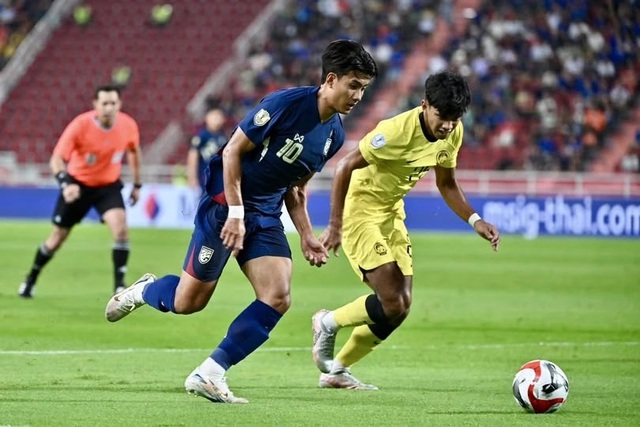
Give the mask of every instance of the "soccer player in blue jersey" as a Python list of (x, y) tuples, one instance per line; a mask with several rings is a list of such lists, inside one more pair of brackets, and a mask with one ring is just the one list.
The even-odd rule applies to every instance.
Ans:
[(168, 275), (158, 279), (151, 274), (146, 274), (126, 290), (113, 296), (107, 305), (105, 315), (110, 322), (118, 321), (142, 305), (147, 304), (162, 312), (189, 314), (202, 310), (208, 302), (232, 253), (255, 291), (256, 298), (229, 326), (227, 333), (218, 346), (186, 379), (185, 387), (188, 392), (215, 402), (232, 403), (247, 403), (246, 399), (234, 396), (226, 384), (226, 372), (262, 345), (290, 305), (290, 285), (292, 273), (291, 253), (280, 218), (283, 202), (300, 236), (302, 254), (312, 266), (322, 266), (328, 260), (328, 252), (314, 235), (306, 207), (306, 184), (343, 145), (345, 135), (339, 114), (348, 114), (361, 99), (365, 90), (377, 73), (377, 66), (370, 54), (356, 41), (338, 40), (329, 44), (322, 55), (321, 87), (299, 87), (277, 91), (267, 96), (241, 121), (228, 142), (210, 161), (207, 171), (206, 193), (201, 199), (194, 222), (195, 227), (185, 259), (181, 276)]
[[(376, 386), (363, 383), (352, 375), (350, 368), (384, 341), (407, 318), (412, 300), (413, 271), (411, 242), (404, 221), (406, 217), (403, 199), (421, 178), (433, 169), (438, 190), (452, 211), (469, 224), (480, 237), (488, 241), (494, 251), (498, 250), (500, 234), (496, 227), (482, 219), (467, 201), (455, 177), (455, 169), (464, 131), (461, 119), (470, 103), (470, 93), (467, 83), (460, 74), (443, 70), (428, 77), (425, 83), (425, 97), (421, 105), (381, 122), (361, 140), (356, 148), (341, 159), (336, 168), (332, 191), (330, 223), (319, 239), (327, 249), (335, 252), (342, 246), (355, 273), (373, 291), (335, 310), (320, 310), (312, 317), (313, 339), (312, 357), (321, 373), (318, 386), (325, 388), (377, 390)], [(353, 328), (349, 339), (334, 358), (336, 333), (347, 326)], [(432, 266), (436, 280), (441, 267)], [(428, 263), (428, 253), (420, 258)]]
[(220, 108), (213, 106), (206, 111), (204, 122), (204, 126), (196, 132), (190, 140), (190, 148), (187, 157), (187, 175), (189, 186), (195, 189), (200, 188), (203, 193), (206, 192), (205, 183), (205, 171), (211, 157), (227, 142), (227, 138), (222, 129), (224, 125), (226, 118), (224, 111)]

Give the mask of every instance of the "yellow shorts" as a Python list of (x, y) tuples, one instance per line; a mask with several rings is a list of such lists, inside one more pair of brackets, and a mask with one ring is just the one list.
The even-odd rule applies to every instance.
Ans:
[(369, 271), (389, 262), (396, 262), (402, 272), (406, 276), (413, 276), (411, 246), (407, 229), (402, 219), (396, 217), (382, 224), (376, 224), (365, 219), (354, 221), (346, 221), (343, 228), (342, 247), (349, 260), (352, 267), (359, 277), (364, 280), (363, 271)]

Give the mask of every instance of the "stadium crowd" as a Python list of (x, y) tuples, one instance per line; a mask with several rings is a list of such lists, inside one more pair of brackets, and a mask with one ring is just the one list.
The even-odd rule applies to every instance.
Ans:
[[(636, 104), (638, 98), (640, 11), (637, 0), (616, 0), (601, 3), (584, 0), (498, 0), (485, 3), (478, 11), (468, 11), (470, 24), (463, 35), (453, 39), (446, 50), (436, 54), (416, 85), (422, 86), (427, 75), (444, 68), (453, 68), (469, 78), (473, 90), (471, 110), (465, 115), (465, 144), (478, 147), (501, 148), (490, 152), (500, 155), (490, 162), (495, 169), (586, 171), (628, 110)], [(230, 124), (262, 96), (277, 87), (317, 83), (319, 75), (318, 58), (313, 53), (328, 39), (343, 37), (360, 40), (370, 48), (381, 67), (381, 76), (362, 102), (370, 101), (376, 89), (386, 78), (396, 78), (402, 71), (402, 62), (417, 37), (427, 36), (434, 30), (437, 17), (451, 22), (452, 1), (358, 1), (348, 2), (336, 0), (317, 1), (305, 0), (279, 16), (265, 40), (254, 45), (234, 83), (216, 101), (229, 112)], [(396, 111), (418, 105), (421, 91), (417, 86), (407, 98), (399, 100)], [(640, 135), (628, 154), (633, 159), (622, 168), (633, 171), (640, 141)]]
[[(631, 107), (637, 103), (640, 66), (638, 51), (640, 39), (640, 10), (638, 1), (591, 2), (584, 0), (496, 0), (485, 4), (476, 14), (463, 37), (454, 40), (449, 49), (434, 60), (430, 72), (447, 67), (458, 70), (469, 78), (473, 89), (471, 112), (464, 117), (466, 144), (505, 148), (503, 157), (495, 160), (495, 167), (502, 169), (585, 171)], [(637, 153), (638, 139), (630, 151), (630, 157)], [(414, 106), (417, 99), (411, 98), (405, 102)]]
[(53, 0), (0, 0), (0, 70), (9, 61), (14, 54), (18, 46), (37, 22), (46, 12), (53, 2)]
[[(455, 69), (468, 78), (473, 92), (470, 110), (465, 116), (465, 145), (491, 149), (491, 167), (499, 169), (586, 171), (629, 111), (638, 103), (640, 66), (640, 0), (612, 0), (604, 2), (581, 0), (496, 0), (483, 2), (479, 10), (465, 11), (469, 24), (464, 34), (453, 38), (443, 52), (434, 52), (429, 69), (422, 74), (407, 97), (399, 97), (395, 110), (387, 112), (389, 116), (419, 103), (420, 88), (429, 74), (444, 68)], [(276, 88), (318, 84), (320, 77), (319, 51), (331, 40), (345, 38), (359, 40), (370, 50), (380, 67), (380, 74), (361, 102), (372, 102), (378, 89), (388, 80), (402, 78), (403, 62), (418, 38), (428, 37), (435, 29), (437, 18), (453, 24), (454, 0), (300, 0), (289, 4), (269, 26), (269, 34), (252, 41), (248, 53), (237, 74), (224, 91), (209, 100), (226, 111), (228, 117), (225, 129), (228, 133), (257, 101)], [(0, 0), (0, 69), (10, 59), (18, 45), (54, 0)], [(619, 168), (626, 171), (639, 171), (640, 133)], [(366, 109), (358, 108), (345, 123), (347, 130)]]
[[(358, 40), (369, 48), (379, 67), (379, 76), (368, 90), (362, 102), (366, 103), (371, 101), (378, 86), (388, 77), (397, 76), (401, 71), (403, 60), (417, 37), (427, 35), (434, 30), (440, 0), (396, 0), (390, 1), (376, 0), (360, 1), (322, 0), (302, 0), (292, 3), (292, 7), (279, 14), (270, 26), (270, 33), (263, 39), (254, 41), (239, 73), (226, 91), (217, 95), (214, 101), (229, 113), (229, 123), (235, 123), (252, 106), (266, 94), (277, 88), (305, 85), (317, 85), (320, 81), (320, 59), (318, 54), (329, 41), (342, 38)], [(346, 126), (365, 109), (359, 108), (351, 114)]]

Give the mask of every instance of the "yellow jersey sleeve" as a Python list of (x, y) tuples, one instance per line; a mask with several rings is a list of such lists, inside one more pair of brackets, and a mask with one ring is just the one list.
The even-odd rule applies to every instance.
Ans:
[(400, 128), (396, 126), (394, 121), (390, 120), (383, 120), (359, 142), (359, 148), (366, 161), (370, 164), (377, 165), (383, 162), (397, 159), (403, 156), (405, 146), (407, 142), (407, 137)]

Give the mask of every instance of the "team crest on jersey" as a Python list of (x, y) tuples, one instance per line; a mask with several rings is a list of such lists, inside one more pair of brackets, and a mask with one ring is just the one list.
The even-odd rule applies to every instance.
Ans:
[(209, 262), (211, 259), (214, 252), (214, 249), (204, 246), (202, 246), (198, 256), (198, 260), (201, 264), (205, 264)]
[(255, 114), (253, 119), (254, 125), (259, 126), (263, 126), (270, 120), (270, 116), (268, 112), (264, 109), (261, 109)]
[(387, 250), (385, 246), (381, 243), (377, 242), (374, 246), (374, 250), (378, 255), (382, 256), (387, 254)]
[(371, 145), (374, 149), (378, 149), (386, 145), (386, 141), (383, 134), (378, 134), (373, 137), (371, 141)]
[(442, 150), (437, 153), (436, 158), (437, 164), (442, 163), (448, 160), (450, 156), (448, 152), (446, 150)]

